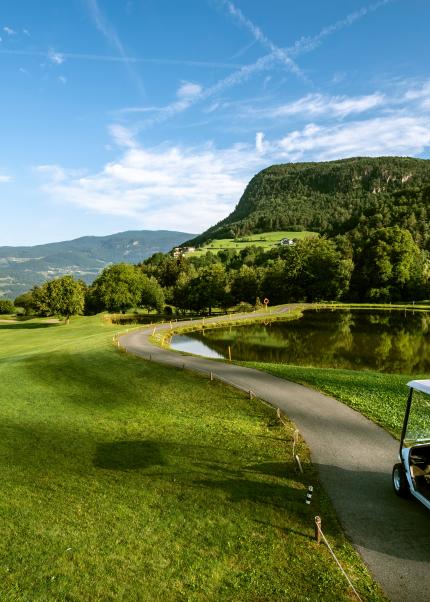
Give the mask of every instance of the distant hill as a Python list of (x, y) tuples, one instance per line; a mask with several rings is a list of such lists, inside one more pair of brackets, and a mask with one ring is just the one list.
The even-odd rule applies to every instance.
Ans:
[(128, 231), (107, 236), (98, 237), (94, 236), (82, 237), (74, 240), (27, 247), (0, 247), (0, 297), (13, 298), (47, 279), (66, 274), (71, 274), (90, 283), (107, 264), (120, 262), (137, 263), (157, 252), (167, 252), (187, 239), (193, 234), (170, 231)]
[(346, 233), (358, 228), (371, 228), (396, 225), (410, 229), (417, 243), (430, 248), (430, 160), (401, 157), (381, 157), (375, 158), (359, 157), (334, 161), (274, 165), (262, 171), (252, 178), (234, 211), (223, 220), (186, 244), (200, 245), (212, 239), (241, 237), (262, 232), (281, 230), (309, 230), (330, 236)]

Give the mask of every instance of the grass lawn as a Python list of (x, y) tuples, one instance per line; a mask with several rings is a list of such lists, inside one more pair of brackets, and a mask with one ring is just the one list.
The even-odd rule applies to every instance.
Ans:
[(312, 236), (318, 236), (316, 232), (304, 231), (295, 232), (293, 231), (277, 231), (273, 232), (267, 232), (258, 234), (254, 234), (234, 239), (216, 239), (206, 244), (200, 249), (188, 256), (200, 255), (204, 254), (208, 251), (217, 252), (226, 249), (235, 249), (239, 251), (249, 246), (255, 246), (262, 247), (267, 250), (275, 246), (284, 238), (294, 238), (301, 239)]
[[(69, 326), (34, 321), (0, 325), (0, 455), (2, 482), (0, 493), (1, 538), (0, 543), (0, 599), (5, 602), (68, 601), (273, 600), (328, 601), (351, 600), (351, 593), (326, 549), (312, 541), (314, 515), (322, 514), (323, 528), (365, 600), (384, 600), (355, 552), (342, 534), (330, 505), (318, 483), (303, 443), (299, 452), (304, 462), (304, 475), (299, 478), (291, 463), (291, 428), (280, 427), (273, 409), (232, 389), (190, 373), (152, 364), (117, 351), (112, 344), (112, 335), (120, 329), (96, 317), (72, 319)], [(309, 483), (316, 487), (312, 506), (305, 506), (305, 493)]]
[(361, 371), (295, 366), (291, 365), (256, 362), (244, 362), (243, 364), (268, 372), (276, 376), (313, 387), (336, 398), (360, 412), (387, 430), (396, 437), (400, 438), (408, 392), (406, 385), (410, 380), (417, 378), (428, 378), (428, 376), (412, 376), (397, 374), (391, 374), (369, 371)]

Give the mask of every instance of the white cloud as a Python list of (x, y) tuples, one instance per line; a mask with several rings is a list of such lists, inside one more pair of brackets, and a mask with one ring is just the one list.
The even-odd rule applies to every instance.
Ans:
[(109, 131), (115, 142), (118, 147), (136, 148), (136, 143), (132, 131), (122, 125), (118, 124), (113, 124), (109, 126)]
[(67, 83), (67, 78), (65, 76), (61, 75), (59, 76), (58, 77), (58, 81), (64, 85)]
[(49, 59), (53, 64), (60, 65), (65, 61), (63, 54), (56, 52), (52, 49), (51, 48), (48, 52), (48, 57)]
[(0, 183), (8, 183), (12, 181), (12, 177), (8, 175), (0, 173)]
[(10, 27), (6, 26), (4, 26), (3, 29), (4, 32), (10, 36), (16, 35), (16, 31)]
[(22, 32), (23, 30), (23, 34), (29, 37), (30, 37), (30, 33), (28, 29), (23, 29)]
[(210, 144), (197, 148), (185, 148), (177, 146), (147, 149), (136, 144), (133, 148), (128, 147), (118, 160), (107, 163), (100, 172), (84, 174), (70, 171), (59, 166), (40, 166), (38, 170), (44, 181), (43, 190), (55, 200), (74, 204), (99, 213), (133, 217), (140, 226), (147, 228), (166, 228), (197, 232), (220, 220), (233, 208), (247, 183), (250, 171), (259, 169), (261, 162), (253, 146), (235, 145), (229, 148), (218, 150)]
[(330, 96), (319, 94), (309, 94), (296, 101), (269, 109), (265, 111), (266, 115), (269, 114), (274, 118), (301, 115), (309, 117), (321, 116), (332, 117), (345, 117), (351, 114), (358, 113), (362, 113), (383, 106), (385, 102), (385, 96), (379, 92), (368, 95), (355, 97), (341, 96)]
[(406, 116), (399, 114), (334, 125), (321, 126), (312, 123), (307, 125), (302, 129), (291, 132), (276, 143), (280, 156), (285, 159), (294, 161), (311, 158), (322, 160), (328, 160), (360, 155), (364, 156), (393, 155), (416, 155), (422, 153), (430, 144), (430, 119), (423, 116)]
[(181, 84), (177, 92), (177, 96), (182, 99), (185, 98), (189, 99), (200, 95), (202, 91), (202, 86), (198, 84), (191, 82), (184, 81)]
[(264, 134), (263, 132), (257, 132), (255, 140), (255, 146), (256, 150), (258, 153), (262, 153), (265, 151)]

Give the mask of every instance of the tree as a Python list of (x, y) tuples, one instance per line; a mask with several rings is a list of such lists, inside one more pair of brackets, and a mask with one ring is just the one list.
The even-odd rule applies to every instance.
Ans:
[(106, 310), (110, 312), (123, 312), (133, 307), (137, 307), (141, 305), (144, 276), (141, 270), (130, 264), (121, 263), (106, 267), (94, 282), (91, 288), (91, 295), (94, 305), (101, 310)]
[(144, 274), (142, 274), (141, 281), (141, 293), (139, 305), (149, 311), (152, 310), (157, 310), (158, 312), (162, 312), (164, 307), (165, 297), (162, 289), (157, 280), (153, 277), (149, 278)]
[(14, 301), (15, 307), (20, 308), (24, 310), (25, 315), (29, 315), (35, 311), (34, 302), (33, 296), (31, 290), (18, 296)]
[(0, 299), (0, 315), (2, 315), (14, 313), (15, 309), (14, 303), (10, 300), (6, 299)]
[(207, 309), (210, 315), (213, 307), (218, 305), (224, 307), (226, 303), (227, 293), (226, 288), (227, 280), (224, 267), (219, 262), (210, 266), (203, 268), (197, 276), (189, 281), (185, 286), (184, 291), (187, 307), (196, 311)]
[(38, 287), (35, 287), (32, 291), (33, 302), (37, 312), (41, 315), (48, 316), (54, 315), (66, 318), (67, 323), (71, 316), (83, 313), (86, 287), (82, 281), (73, 279), (73, 276), (66, 275), (57, 279), (51, 280)]
[(326, 299), (334, 300), (339, 298), (348, 291), (349, 285), (354, 263), (349, 259), (342, 259), (341, 254), (337, 251), (335, 243), (331, 240), (322, 237), (304, 239), (296, 244), (296, 250), (301, 256), (301, 268), (297, 274), (306, 299), (310, 301)]
[(373, 231), (366, 240), (356, 260), (356, 267), (353, 277), (354, 287), (358, 297), (381, 301), (406, 299), (412, 295), (414, 298), (426, 296), (429, 268), (427, 257), (415, 243), (410, 232), (399, 227), (389, 227)]
[(246, 302), (254, 305), (257, 297), (260, 295), (260, 273), (253, 267), (243, 265), (238, 271), (233, 274), (231, 281), (231, 294), (234, 303)]

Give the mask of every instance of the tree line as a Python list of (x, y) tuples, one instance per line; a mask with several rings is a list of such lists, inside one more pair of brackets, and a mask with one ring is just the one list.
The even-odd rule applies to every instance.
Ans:
[(75, 314), (94, 314), (101, 311), (124, 312), (132, 308), (143, 308), (149, 311), (211, 313), (214, 308), (223, 310), (236, 306), (249, 309), (259, 305), (265, 297), (271, 304), (339, 300), (382, 302), (425, 299), (430, 297), (430, 265), (428, 253), (417, 245), (409, 231), (396, 226), (371, 230), (366, 236), (338, 235), (332, 238), (320, 237), (305, 238), (290, 246), (276, 246), (268, 251), (253, 245), (241, 250), (227, 249), (216, 254), (208, 252), (204, 255), (174, 257), (170, 254), (156, 253), (138, 265), (121, 263), (106, 267), (90, 286), (68, 275), (48, 281), (15, 299), (15, 305), (42, 316), (59, 315), (67, 318)]

